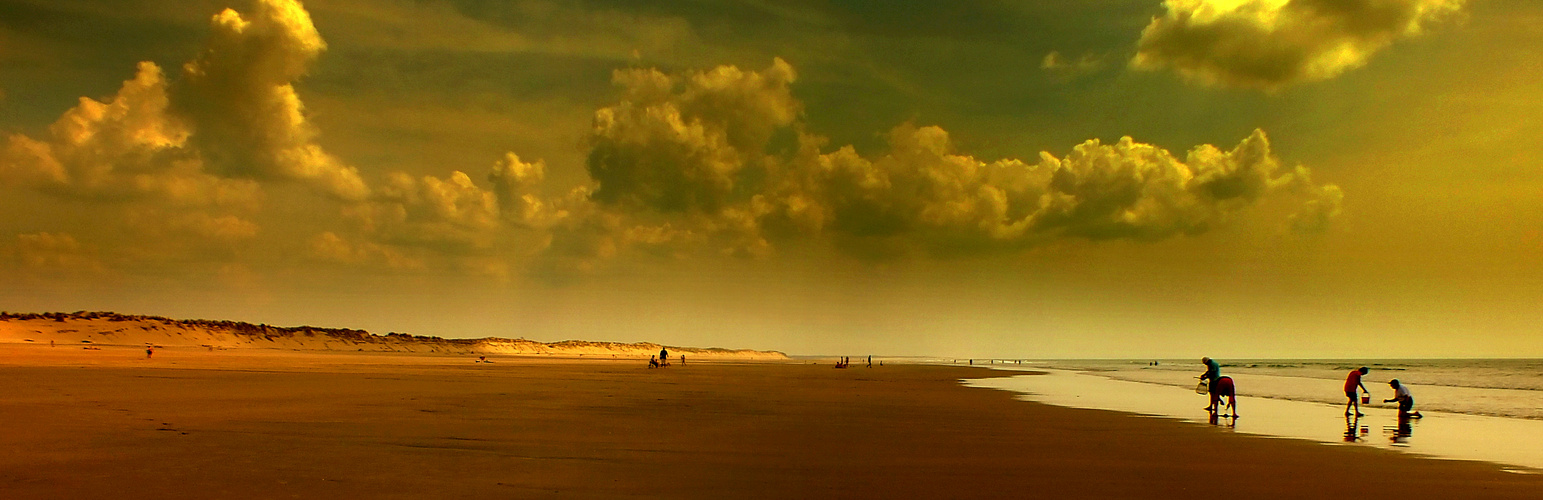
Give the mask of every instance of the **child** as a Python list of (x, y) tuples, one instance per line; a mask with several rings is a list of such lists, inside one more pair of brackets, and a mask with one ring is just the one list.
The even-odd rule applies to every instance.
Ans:
[(1350, 372), (1343, 388), (1348, 399), (1345, 416), (1351, 415), (1351, 409), (1353, 405), (1355, 410), (1354, 415), (1358, 417), (1365, 416), (1359, 410), (1359, 394), (1357, 390), (1365, 392), (1369, 395), (1369, 390), (1367, 390), (1362, 382), (1362, 376), (1369, 373), (1369, 368), (1364, 366)]
[(1406, 385), (1401, 384), (1400, 380), (1394, 379), (1388, 382), (1395, 392), (1394, 398), (1385, 400), (1384, 403), (1399, 402), (1399, 416), (1405, 418), (1423, 418), (1420, 413), (1412, 410), (1414, 404), (1414, 400), (1411, 393)]

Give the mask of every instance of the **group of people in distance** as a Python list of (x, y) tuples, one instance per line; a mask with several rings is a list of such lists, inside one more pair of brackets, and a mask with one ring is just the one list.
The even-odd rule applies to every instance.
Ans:
[[(850, 363), (850, 357), (839, 357), (833, 368), (843, 369), (849, 367)], [(867, 359), (866, 367), (871, 368), (873, 365), (873, 360), (871, 354)]]
[[(660, 352), (657, 356), (651, 356), (648, 368), (659, 368), (666, 367), (670, 365), (668, 361), (669, 355), (667, 348), (662, 348)], [(685, 364), (685, 355), (682, 354), (677, 357), (681, 364)]]
[[(1231, 377), (1220, 375), (1220, 365), (1208, 356), (1201, 359), (1207, 370), (1198, 377), (1206, 384), (1206, 391), (1209, 395), (1210, 403), (1204, 410), (1214, 413), (1230, 410), (1232, 418), (1237, 418), (1236, 393), (1235, 384)], [(1345, 394), (1348, 399), (1345, 416), (1365, 416), (1360, 410), (1361, 392), (1366, 394), (1365, 400), (1370, 401), (1370, 391), (1363, 385), (1362, 378), (1371, 370), (1364, 366), (1349, 372), (1344, 387)], [(1407, 385), (1403, 384), (1397, 379), (1393, 379), (1388, 383), (1394, 391), (1394, 397), (1383, 401), (1385, 403), (1397, 402), (1399, 406), (1399, 415), (1401, 419), (1423, 417), (1419, 412), (1413, 410), (1414, 399)], [(1225, 395), (1227, 401), (1225, 407), (1218, 406)]]

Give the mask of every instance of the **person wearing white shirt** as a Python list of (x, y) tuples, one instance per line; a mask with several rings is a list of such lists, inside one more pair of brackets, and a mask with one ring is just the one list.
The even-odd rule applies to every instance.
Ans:
[(1398, 379), (1392, 379), (1389, 384), (1395, 392), (1394, 398), (1385, 400), (1384, 403), (1399, 402), (1399, 413), (1400, 417), (1415, 418), (1423, 417), (1419, 412), (1413, 411), (1414, 399), (1407, 385), (1402, 384)]

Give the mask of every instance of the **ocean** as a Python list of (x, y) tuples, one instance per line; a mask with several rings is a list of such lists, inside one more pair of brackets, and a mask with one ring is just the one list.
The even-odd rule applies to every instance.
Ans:
[[(1343, 385), (1349, 371), (1364, 366), (1371, 370), (1362, 380), (1376, 401), (1391, 398), (1393, 391), (1387, 382), (1395, 378), (1410, 387), (1419, 408), (1446, 412), (1515, 418), (1543, 419), (1543, 359), (1446, 359), (1390, 360), (1220, 360), (1223, 374), (1235, 379), (1238, 395), (1335, 404), (1344, 404)], [(1158, 366), (1148, 366), (1153, 360), (1059, 360), (1036, 362), (1031, 365), (1090, 373), (1114, 379), (1191, 388), (1195, 387), (1197, 377), (1205, 369), (1197, 360), (1157, 360)]]

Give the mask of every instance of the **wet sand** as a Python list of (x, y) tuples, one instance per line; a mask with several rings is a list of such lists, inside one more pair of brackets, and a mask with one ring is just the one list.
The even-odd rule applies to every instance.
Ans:
[(1241, 498), (1306, 498), (1344, 495), (1417, 498), (1536, 498), (1543, 494), (1543, 476), (1507, 473), (1493, 464), (1417, 458), (1384, 450), (1238, 435), (1210, 427), (1099, 410), (1071, 409), (1019, 401), (1008, 391), (961, 387), (957, 380), (1007, 374), (951, 366), (892, 366), (846, 369), (787, 363), (694, 363), (653, 371), (636, 362), (494, 358), (495, 364), (478, 364), (465, 357), (176, 350), (158, 350), (151, 361), (139, 350), (0, 346), (0, 498), (488, 498), (571, 497), (800, 498), (825, 497), (1051, 497), (1188, 498), (1205, 494)]
[[(1374, 398), (1374, 402), (1361, 406), (1364, 417), (1345, 417), (1345, 406), (1315, 402), (1242, 396), (1237, 398), (1238, 410), (1243, 417), (1237, 420), (1219, 419), (1215, 424), (1227, 426), (1232, 432), (1301, 439), (1347, 446), (1375, 446), (1418, 455), (1509, 464), (1521, 472), (1543, 472), (1543, 420), (1457, 414), (1425, 409), (1421, 419), (1400, 419), (1395, 405)], [(967, 382), (969, 386), (1010, 390), (1020, 393), (1022, 399), (1062, 406), (1103, 409), (1156, 416), (1198, 423), (1208, 423), (1208, 414), (1199, 409), (1208, 402), (1208, 396), (1172, 386), (1106, 378), (1103, 373), (1044, 369), (1035, 375), (978, 379)], [(1252, 384), (1257, 375), (1238, 376), (1239, 384)], [(1341, 384), (1329, 381), (1331, 391)]]

